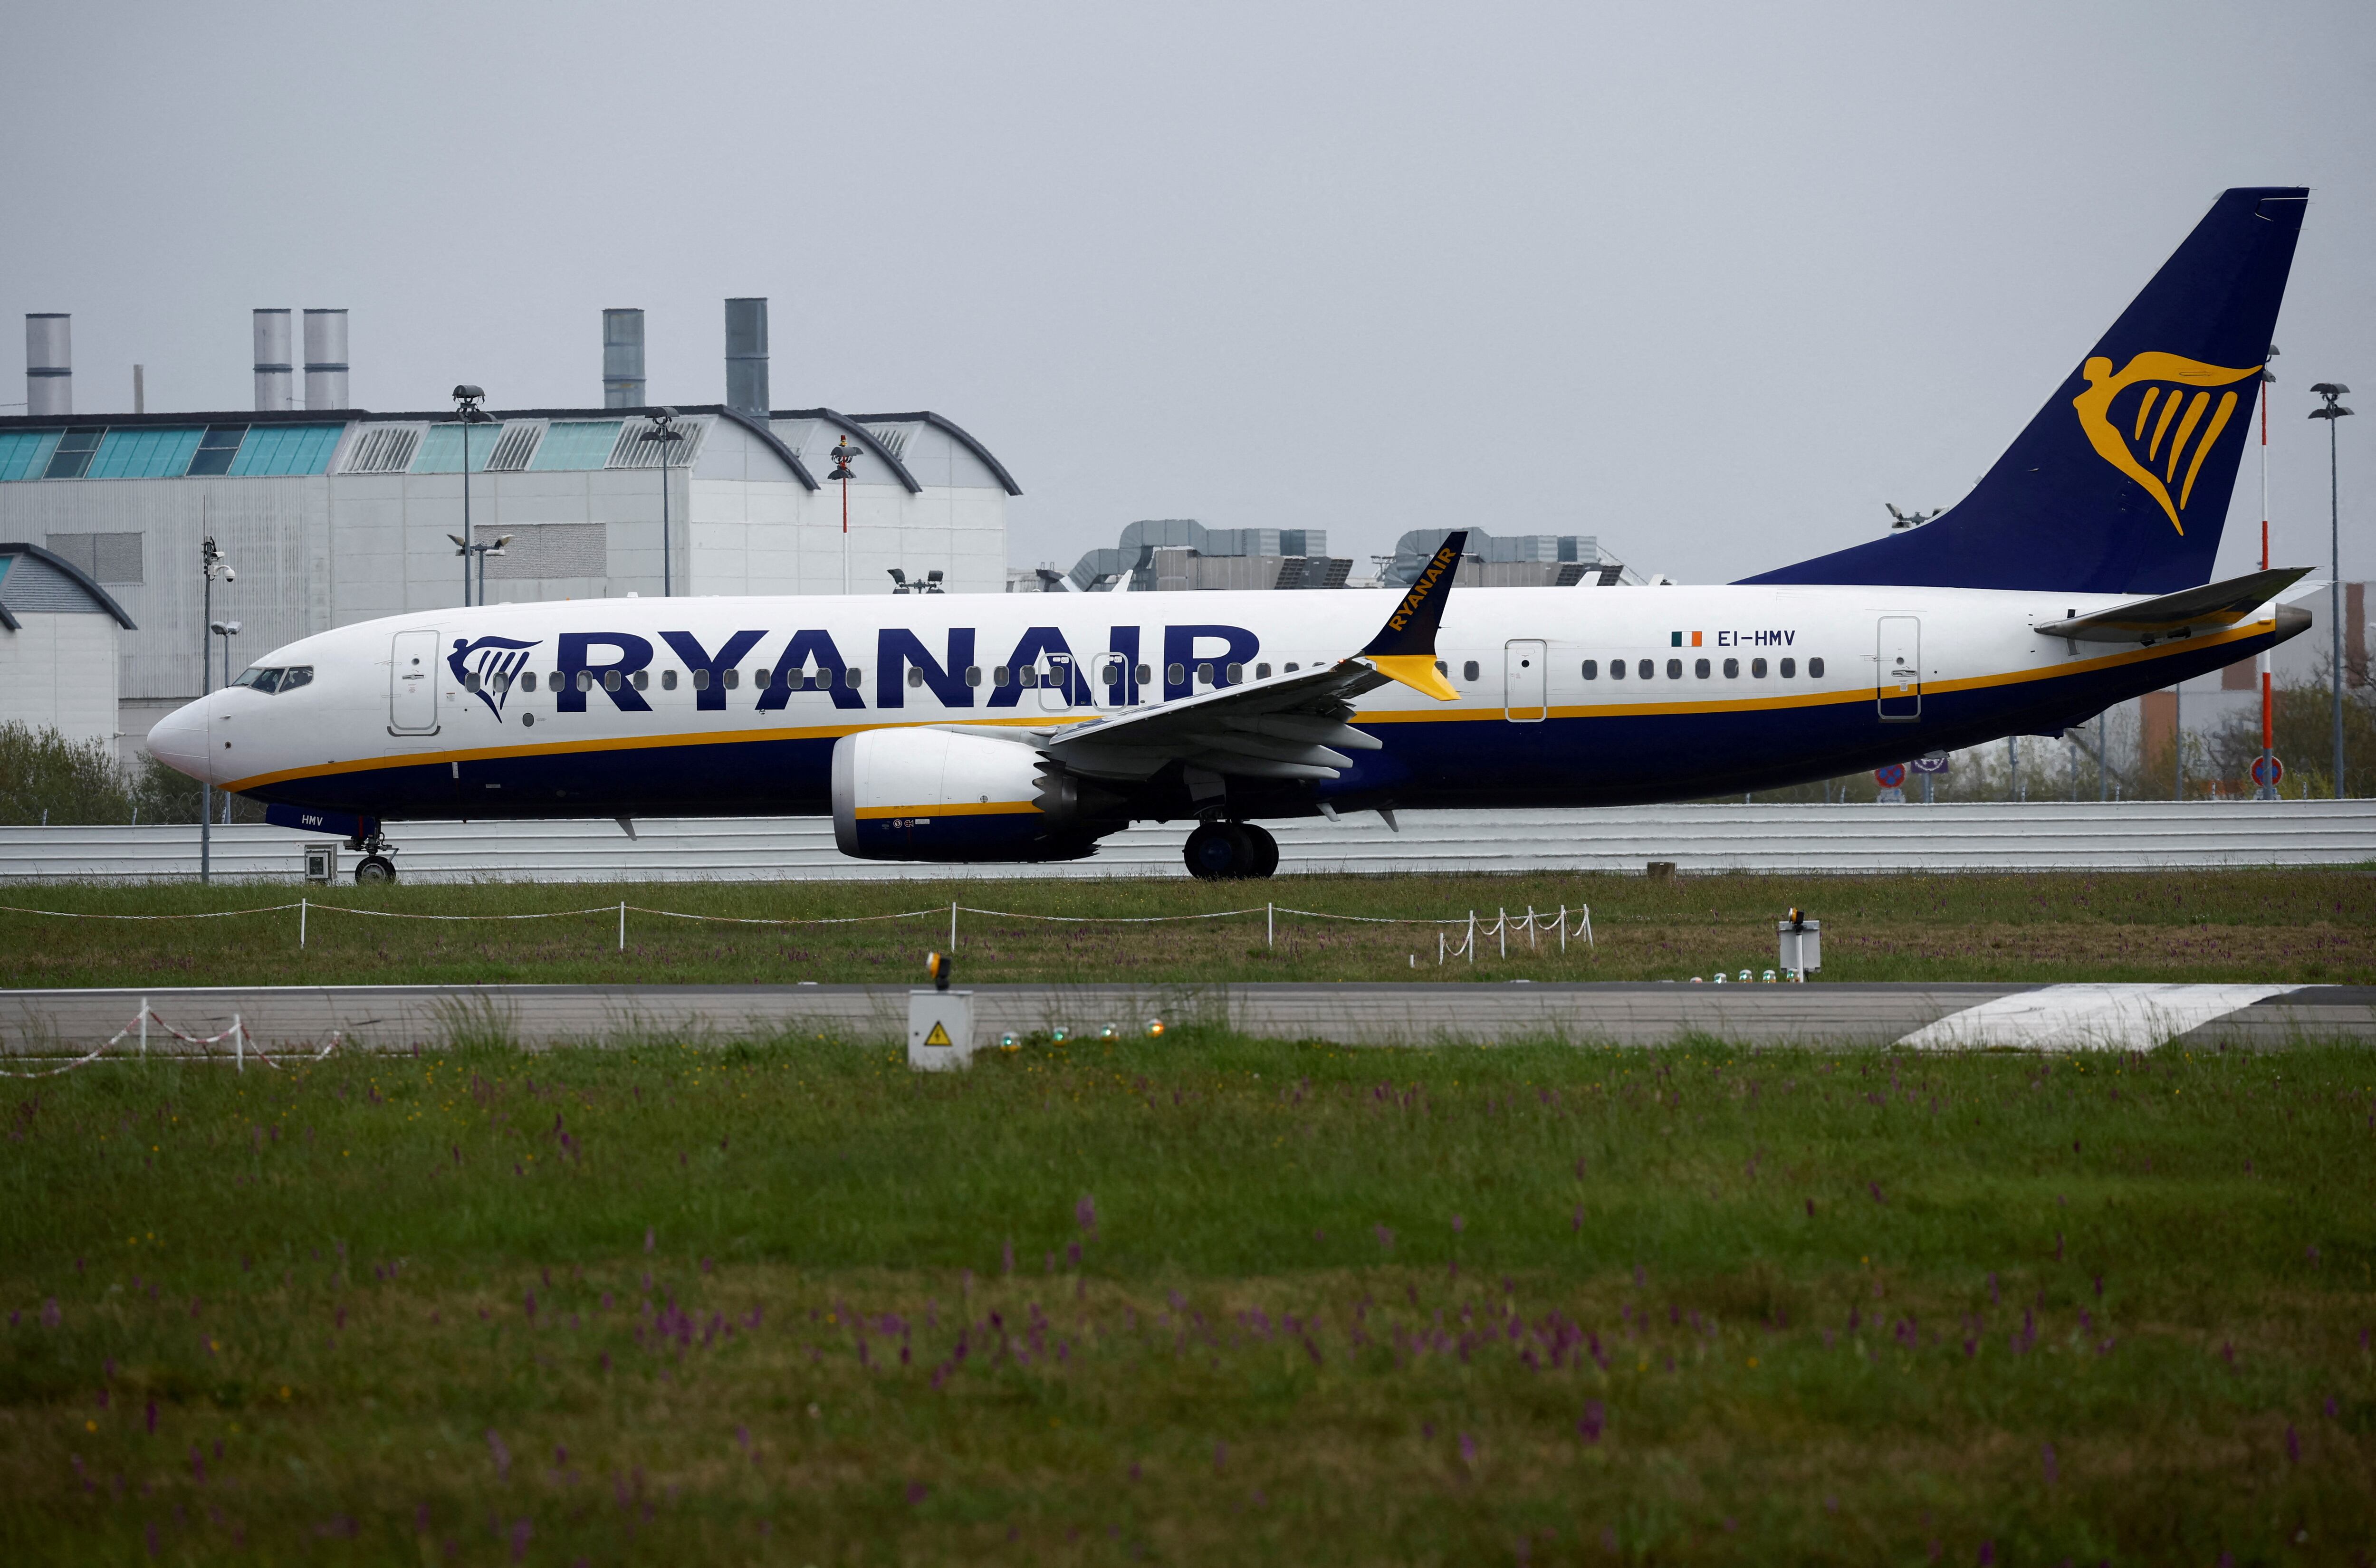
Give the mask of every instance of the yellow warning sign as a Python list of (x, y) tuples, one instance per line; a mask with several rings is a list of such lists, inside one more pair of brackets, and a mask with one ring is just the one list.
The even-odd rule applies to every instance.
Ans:
[(943, 1024), (935, 1021), (924, 1042), (925, 1046), (952, 1048), (953, 1042)]

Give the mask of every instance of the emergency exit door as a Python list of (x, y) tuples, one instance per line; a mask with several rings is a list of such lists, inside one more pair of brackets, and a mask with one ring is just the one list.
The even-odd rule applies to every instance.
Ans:
[(1919, 617), (1892, 615), (1879, 618), (1876, 673), (1878, 716), (1884, 722), (1917, 722), (1921, 717), (1921, 668), (1920, 623)]
[(437, 728), (435, 661), (439, 632), (432, 629), (399, 632), (393, 636), (389, 694), (389, 731), (397, 734), (433, 734)]
[(1541, 640), (1515, 640), (1505, 643), (1505, 718), (1511, 722), (1540, 722), (1547, 718), (1547, 694), (1546, 643)]

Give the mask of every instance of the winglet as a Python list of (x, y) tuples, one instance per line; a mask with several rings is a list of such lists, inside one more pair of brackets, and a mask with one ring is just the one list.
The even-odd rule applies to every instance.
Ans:
[(1465, 548), (1467, 529), (1450, 533), (1376, 635), (1359, 655), (1387, 677), (1441, 701), (1457, 700), (1458, 695), (1435, 667), (1436, 633)]

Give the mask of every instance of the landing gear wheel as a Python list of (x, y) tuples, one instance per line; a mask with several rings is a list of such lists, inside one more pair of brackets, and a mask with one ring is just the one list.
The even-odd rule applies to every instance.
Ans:
[(1253, 853), (1246, 874), (1253, 878), (1267, 878), (1275, 874), (1279, 861), (1279, 849), (1276, 838), (1265, 829), (1255, 825), (1241, 825), (1241, 829), (1249, 841)]
[(1206, 822), (1191, 833), (1184, 847), (1183, 859), (1192, 875), (1207, 881), (1236, 880), (1252, 874), (1256, 853), (1253, 841), (1241, 825), (1223, 822)]
[(354, 875), (357, 885), (370, 885), (394, 883), (397, 879), (396, 868), (391, 861), (377, 853), (367, 857), (357, 865)]

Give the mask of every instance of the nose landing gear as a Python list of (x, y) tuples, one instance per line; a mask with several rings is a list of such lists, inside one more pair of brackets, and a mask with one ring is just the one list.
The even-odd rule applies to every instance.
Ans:
[(1278, 845), (1271, 834), (1256, 825), (1222, 821), (1206, 821), (1191, 833), (1183, 849), (1183, 860), (1192, 875), (1203, 880), (1217, 881), (1270, 877), (1276, 872), (1279, 858)]

